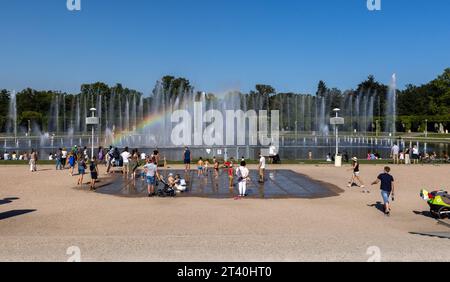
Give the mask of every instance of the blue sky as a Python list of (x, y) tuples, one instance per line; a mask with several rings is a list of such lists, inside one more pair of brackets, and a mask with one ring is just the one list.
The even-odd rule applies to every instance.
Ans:
[(66, 0), (27, 1), (23, 0), (0, 0), (0, 88), (21, 90), (26, 87), (77, 92), (81, 83), (101, 81), (111, 84), (118, 82), (148, 94), (157, 79), (166, 74), (187, 77), (198, 90), (217, 92), (237, 89), (246, 92), (259, 83), (272, 84), (279, 92), (288, 91), (313, 94), (320, 78), (329, 86), (344, 89), (352, 88), (370, 74), (374, 74), (378, 80), (388, 83), (392, 73), (396, 71), (400, 87), (408, 83), (420, 84), (428, 82), (450, 65), (450, 0), (382, 0), (382, 11), (368, 12), (365, 0), (185, 0), (81, 0), (82, 10), (76, 13), (66, 10)]

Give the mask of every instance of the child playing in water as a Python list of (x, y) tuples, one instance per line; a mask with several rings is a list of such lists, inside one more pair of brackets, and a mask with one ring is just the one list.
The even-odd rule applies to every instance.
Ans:
[(203, 173), (206, 175), (208, 175), (208, 171), (209, 167), (210, 164), (208, 159), (207, 158), (204, 162), (204, 166)]
[(203, 175), (204, 165), (204, 163), (202, 158), (201, 156), (197, 164), (198, 165), (197, 169), (198, 167), (198, 176), (199, 176)]

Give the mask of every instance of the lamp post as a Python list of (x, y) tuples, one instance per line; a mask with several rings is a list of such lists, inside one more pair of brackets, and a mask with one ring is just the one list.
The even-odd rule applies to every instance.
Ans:
[[(335, 124), (335, 128), (336, 144), (336, 155), (334, 156), (338, 156), (339, 152), (339, 148), (338, 133), (338, 127), (336, 122)], [(338, 118), (338, 114), (340, 110), (341, 109), (336, 108), (332, 110), (335, 112), (336, 116), (336, 118)]]
[(91, 141), (92, 145), (91, 152), (91, 159), (93, 159), (94, 155), (94, 141), (95, 125), (98, 125), (99, 123), (99, 118), (97, 117), (95, 117), (96, 108), (92, 108), (90, 109), (91, 113), (91, 117), (87, 117), (86, 120), (86, 125), (91, 125), (92, 127), (92, 137)]
[(342, 160), (340, 156), (338, 156), (339, 154), (339, 144), (338, 129), (338, 125), (343, 125), (344, 123), (344, 118), (340, 117), (339, 116), (338, 114), (340, 111), (339, 107), (332, 110), (334, 111), (336, 115), (335, 117), (330, 119), (330, 123), (335, 126), (336, 147), (335, 160), (335, 166), (340, 167), (342, 164)]
[(425, 125), (426, 123), (425, 128), (425, 136), (427, 139), (428, 135), (428, 121), (429, 120), (425, 119)]

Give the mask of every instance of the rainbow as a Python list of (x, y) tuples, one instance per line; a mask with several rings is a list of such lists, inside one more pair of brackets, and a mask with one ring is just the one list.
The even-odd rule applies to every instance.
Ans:
[[(110, 145), (114, 146), (118, 144), (121, 140), (124, 137), (131, 133), (136, 132), (142, 131), (146, 128), (156, 125), (160, 124), (166, 119), (170, 120), (170, 117), (172, 113), (170, 110), (166, 110), (166, 112), (160, 112), (153, 114), (150, 115), (145, 118), (139, 123), (136, 125), (136, 129), (133, 131), (125, 131), (117, 133), (115, 133), (111, 144)], [(178, 107), (178, 109), (184, 109), (188, 103), (188, 101), (183, 101)]]
[[(161, 124), (164, 119), (171, 113), (167, 112), (166, 114), (160, 113), (150, 115), (145, 118), (138, 124), (137, 123), (136, 129), (132, 132), (137, 132), (143, 130), (148, 127), (156, 125)], [(113, 137), (112, 144), (113, 146), (119, 143), (123, 137), (129, 134), (131, 132), (122, 131), (124, 132), (116, 133), (114, 135), (114, 139)]]

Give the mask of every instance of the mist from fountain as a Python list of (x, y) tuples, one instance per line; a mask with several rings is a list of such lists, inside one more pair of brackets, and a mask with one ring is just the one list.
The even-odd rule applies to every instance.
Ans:
[(7, 123), (7, 134), (17, 136), (17, 99), (16, 92), (12, 90), (9, 102), (8, 112)]
[(387, 95), (387, 99), (385, 119), (385, 131), (393, 135), (394, 137), (396, 134), (396, 127), (397, 105), (397, 96), (396, 92), (397, 88), (397, 80), (395, 72), (392, 76), (391, 83), (390, 83)]

